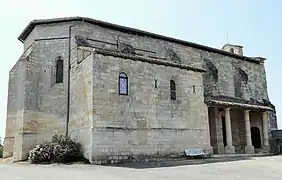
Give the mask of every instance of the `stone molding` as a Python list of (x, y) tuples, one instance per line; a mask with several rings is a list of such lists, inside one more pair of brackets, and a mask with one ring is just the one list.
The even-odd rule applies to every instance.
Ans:
[(175, 63), (164, 60), (160, 60), (146, 57), (144, 57), (137, 55), (133, 55), (127, 54), (112, 50), (100, 49), (95, 48), (91, 47), (83, 47), (81, 46), (77, 48), (79, 49), (93, 52), (97, 54), (101, 54), (107, 56), (111, 56), (123, 58), (134, 60), (138, 61), (151, 63), (153, 64), (169, 66), (192, 71), (197, 72), (205, 72), (205, 69), (201, 68), (199, 68), (182, 64)]
[(207, 104), (212, 105), (218, 105), (230, 107), (238, 107), (251, 109), (266, 110), (264, 111), (270, 110), (268, 111), (272, 111), (274, 110), (270, 107), (266, 106), (254, 105), (241, 103), (229, 102), (223, 101), (213, 100), (209, 100), (208, 99)]

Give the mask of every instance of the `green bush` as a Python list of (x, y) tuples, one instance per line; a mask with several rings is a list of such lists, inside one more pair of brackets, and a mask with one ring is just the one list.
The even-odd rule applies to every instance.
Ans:
[(3, 147), (0, 143), (0, 158), (3, 158)]
[(31, 150), (29, 154), (29, 160), (33, 163), (67, 163), (82, 160), (81, 145), (77, 142), (68, 137), (55, 135), (54, 137), (53, 135), (51, 142), (45, 142), (41, 143)]

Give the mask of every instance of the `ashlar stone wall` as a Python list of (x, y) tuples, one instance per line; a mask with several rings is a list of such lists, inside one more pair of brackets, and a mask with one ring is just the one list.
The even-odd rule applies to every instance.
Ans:
[[(95, 54), (93, 59), (94, 63), (93, 75), (94, 75), (93, 93), (94, 99), (94, 114), (92, 134), (92, 155), (93, 161), (98, 161), (117, 156), (122, 155), (127, 158), (131, 156), (155, 156), (163, 157), (169, 154), (181, 154), (187, 148), (202, 148), (210, 152), (210, 145), (207, 108), (204, 102), (202, 80), (202, 73), (160, 65), (153, 64), (110, 56), (106, 56)], [(118, 79), (120, 71), (126, 73), (128, 77), (128, 95), (119, 95), (118, 90)], [(170, 100), (170, 80), (172, 79), (176, 82), (177, 96), (177, 100)], [(155, 86), (155, 80), (157, 80), (157, 89)], [(192, 85), (196, 87), (194, 93)]]
[[(74, 50), (72, 53), (72, 57), (71, 70), (71, 79), (70, 90), (71, 88), (70, 97), (70, 111), (69, 134), (70, 136), (78, 141), (82, 145), (83, 151), (84, 156), (91, 161), (92, 157), (92, 131), (96, 109), (94, 105), (94, 98), (93, 94), (94, 90), (94, 84), (97, 84), (94, 81), (94, 64), (93, 55), (91, 55), (91, 52), (85, 51), (78, 51)], [(105, 88), (104, 91), (108, 91)]]
[[(25, 40), (23, 49), (30, 54), (27, 59), (17, 64), (10, 74), (9, 96), (6, 137), (5, 141), (7, 152), (11, 155), (12, 144), (16, 144), (20, 148), (26, 145), (24, 152), (17, 155), (21, 159), (26, 157), (29, 148), (36, 143), (50, 139), (55, 133), (64, 134), (66, 123), (67, 86), (68, 28), (70, 24), (76, 24), (72, 29), (72, 72), (71, 113), (70, 132), (73, 137), (77, 137), (84, 145), (86, 157), (106, 156), (119, 153), (136, 154), (153, 154), (157, 152), (166, 153), (170, 151), (178, 152), (185, 147), (200, 146), (208, 148), (209, 142), (208, 114), (203, 95), (214, 96), (225, 96), (246, 99), (268, 99), (267, 95), (264, 65), (249, 62), (216, 53), (198, 49), (146, 36), (142, 36), (87, 23), (75, 22), (37, 25)], [(128, 53), (200, 68), (204, 67), (208, 70), (205, 75), (191, 71), (161, 65), (157, 65), (109, 56), (95, 55), (90, 56), (78, 65), (74, 58), (78, 57), (74, 47), (78, 45), (77, 36), (87, 40), (78, 42), (97, 48), (116, 50), (123, 53)], [(121, 70), (128, 74), (129, 80), (129, 96), (117, 96), (118, 74)], [(54, 83), (55, 60), (60, 55), (64, 61), (64, 83)], [(171, 77), (175, 79), (177, 86), (177, 101), (172, 103), (169, 99), (169, 81)], [(154, 89), (154, 83), (157, 78), (158, 88)], [(275, 117), (272, 126), (277, 125)], [(18, 138), (20, 143), (13, 143)], [(22, 134), (16, 138), (17, 132)], [(19, 78), (23, 75), (24, 79)]]
[[(262, 98), (268, 100), (267, 89), (264, 65), (265, 64), (246, 61), (235, 58), (217, 53), (211, 52), (158, 39), (151, 38), (147, 36), (140, 36), (127, 33), (92, 24), (79, 22), (74, 22), (70, 23), (66, 23), (44, 24), (36, 26), (25, 42), (25, 48), (29, 47), (32, 41), (36, 39), (57, 38), (68, 38), (68, 27), (71, 23), (75, 25), (72, 29), (72, 36), (81, 36), (87, 40), (87, 44), (99, 48), (114, 49), (118, 49), (122, 51), (130, 51), (135, 54), (141, 55), (145, 57), (150, 57), (158, 59), (163, 59), (178, 63), (206, 68), (208, 72), (206, 74), (204, 79), (205, 89), (205, 95), (212, 96), (226, 96), (248, 100), (251, 98), (261, 101)], [(71, 43), (73, 48), (75, 43)]]
[(14, 66), (11, 70), (9, 74), (9, 83), (8, 88), (9, 86), (7, 105), (7, 112), (6, 127), (4, 143), (4, 152), (3, 156), (8, 157), (12, 156), (13, 152), (15, 135), (17, 134), (17, 130), (16, 126), (17, 122), (19, 122), (23, 115), (23, 93), (22, 89), (24, 89), (23, 79), (25, 78), (24, 74), (25, 69), (24, 60), (20, 59)]
[[(37, 40), (32, 43), (17, 63), (10, 73), (7, 119), (5, 145), (4, 147), (5, 157), (13, 156), (14, 161), (27, 159), (29, 151), (38, 143), (51, 139), (54, 134), (65, 134), (66, 118), (65, 119), (66, 106), (66, 83), (56, 83), (55, 80), (55, 72), (56, 58), (60, 55), (63, 59), (68, 56), (64, 53), (67, 52), (67, 41), (63, 40)], [(66, 74), (67, 70), (67, 61), (64, 61), (64, 82), (66, 82), (67, 78)]]

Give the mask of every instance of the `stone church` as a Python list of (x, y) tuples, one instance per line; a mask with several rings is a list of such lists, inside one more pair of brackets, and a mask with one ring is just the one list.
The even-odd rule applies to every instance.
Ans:
[(218, 49), (140, 30), (82, 17), (70, 17), (51, 19), (37, 20), (31, 21), (18, 38), (23, 44), (24, 48), (23, 53), (10, 72), (9, 77), (8, 103), (7, 108), (6, 131), (4, 143), (4, 157), (13, 157), (14, 161), (27, 159), (30, 150), (37, 144), (43, 141), (48, 140), (55, 134), (65, 134), (76, 139), (82, 144), (84, 156), (92, 163), (106, 163), (114, 159), (116, 162), (129, 161), (139, 159), (153, 160), (170, 157), (175, 158), (183, 155), (185, 149), (201, 149), (207, 154), (236, 154), (268, 153), (271, 148), (271, 130), (277, 129), (275, 110), (268, 97), (266, 75), (264, 64), (266, 59), (261, 57), (248, 57), (243, 54), (243, 47), (238, 45), (226, 44), (222, 49)]

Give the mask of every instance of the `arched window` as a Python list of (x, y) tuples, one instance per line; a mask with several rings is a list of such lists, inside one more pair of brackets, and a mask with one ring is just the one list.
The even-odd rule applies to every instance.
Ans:
[(170, 80), (170, 96), (171, 100), (176, 100), (176, 85), (174, 80)]
[(232, 47), (229, 51), (229, 52), (234, 53), (234, 49)]
[(119, 94), (122, 95), (128, 95), (128, 79), (127, 75), (123, 72), (122, 71), (119, 75)]
[(56, 58), (56, 83), (63, 83), (63, 69), (64, 71), (63, 65), (64, 61), (63, 63), (63, 58), (60, 56)]

